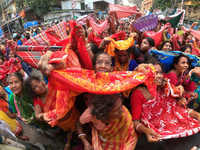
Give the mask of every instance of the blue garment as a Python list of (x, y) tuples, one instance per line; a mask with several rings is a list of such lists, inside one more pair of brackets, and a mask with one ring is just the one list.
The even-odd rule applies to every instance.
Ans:
[[(132, 71), (138, 66), (137, 62), (133, 59), (130, 59), (129, 66), (128, 65), (128, 70), (125, 71)], [(112, 66), (115, 67), (115, 59), (116, 58), (112, 57)]]
[(168, 32), (167, 35), (167, 39), (170, 39), (171, 36)]
[(13, 110), (10, 104), (9, 99), (10, 94), (14, 93), (10, 90), (9, 86), (5, 87), (4, 89), (7, 93), (8, 97), (9, 109), (13, 114)]
[(23, 44), (21, 40), (18, 40), (17, 43), (17, 45), (22, 45)]

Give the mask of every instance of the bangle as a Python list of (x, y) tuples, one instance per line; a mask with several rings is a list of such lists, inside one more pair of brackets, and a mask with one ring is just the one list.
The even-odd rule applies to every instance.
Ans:
[(41, 118), (42, 113), (40, 113), (38, 117), (40, 121), (43, 121)]
[(80, 135), (79, 133), (78, 138), (81, 138), (87, 135), (84, 133), (81, 134)]
[(189, 116), (190, 114), (193, 109), (190, 109), (188, 113)]
[(189, 75), (191, 78), (191, 73), (193, 70), (194, 69), (190, 70)]
[(139, 126), (144, 124), (140, 123), (136, 126), (136, 131), (138, 131)]
[(64, 145), (70, 147), (72, 145), (66, 144)]

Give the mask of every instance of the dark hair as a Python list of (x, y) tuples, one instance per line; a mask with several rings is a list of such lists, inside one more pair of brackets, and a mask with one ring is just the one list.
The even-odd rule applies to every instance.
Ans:
[(155, 42), (154, 39), (150, 38), (152, 37), (147, 37), (144, 39), (146, 39), (151, 47), (154, 47), (155, 46)]
[(40, 81), (40, 78), (35, 76), (29, 76), (27, 80), (25, 82), (25, 88), (27, 93), (30, 98), (35, 98), (33, 97), (39, 96), (32, 90), (31, 83), (33, 80), (37, 80)]
[(18, 33), (15, 37), (18, 41), (21, 37)]
[(98, 57), (103, 54), (106, 55), (107, 55), (111, 58), (112, 57), (108, 54), (104, 52), (100, 52), (100, 53), (95, 54), (95, 57), (94, 55), (92, 62), (94, 70), (95, 68), (96, 62)]
[(190, 48), (192, 52), (192, 46), (191, 48), (190, 44), (186, 44), (185, 46), (181, 47), (181, 51), (184, 52), (186, 52), (184, 51), (188, 48)]
[(120, 94), (114, 94), (112, 95), (94, 95), (94, 99), (93, 97), (90, 102), (90, 107), (92, 104), (92, 107), (91, 112), (92, 116), (96, 116), (96, 117), (98, 120), (103, 119), (108, 119), (109, 116), (108, 115), (111, 110), (115, 104), (117, 99), (121, 99), (119, 95)]
[[(183, 54), (178, 55), (180, 56), (174, 57), (173, 62), (170, 67), (171, 69), (175, 69), (175, 66), (173, 65), (177, 64), (178, 64), (178, 63), (180, 59), (180, 58), (184, 57), (188, 59), (188, 63), (190, 63), (190, 62), (189, 58), (185, 55)], [(189, 65), (190, 67), (190, 64)]]
[(25, 39), (30, 39), (30, 34), (28, 33), (26, 33), (25, 37), (27, 38)]
[[(128, 52), (130, 55), (132, 51), (133, 53), (133, 47), (132, 46), (130, 47), (125, 51)], [(120, 50), (116, 48), (115, 47), (114, 53), (115, 51), (115, 54), (120, 51), (122, 50)]]
[(161, 63), (160, 63), (158, 59), (149, 54), (145, 56), (145, 63), (148, 64), (150, 63), (154, 65), (157, 64), (161, 66), (162, 72), (165, 72), (164, 65)]
[(0, 59), (4, 62), (5, 62), (5, 59), (3, 55), (0, 55)]
[(9, 79), (13, 76), (17, 77), (21, 82), (23, 87), (24, 82), (23, 77), (24, 76), (20, 73), (16, 72), (9, 74), (7, 78), (7, 82), (9, 83)]
[(170, 44), (172, 48), (173, 51), (173, 45), (171, 41), (164, 41), (161, 46), (160, 50), (162, 50), (163, 46), (167, 43), (171, 43)]

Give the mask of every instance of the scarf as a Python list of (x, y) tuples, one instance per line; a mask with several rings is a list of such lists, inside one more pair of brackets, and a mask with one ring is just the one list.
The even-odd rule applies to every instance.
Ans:
[(94, 149), (95, 150), (130, 150), (134, 149), (137, 143), (138, 136), (134, 128), (134, 127), (131, 116), (129, 112), (126, 108), (127, 107), (123, 106), (124, 111), (121, 116), (114, 120), (102, 130), (97, 130), (93, 125), (92, 128), (92, 145)]
[(116, 55), (114, 52), (115, 48), (117, 48), (119, 50), (126, 50), (130, 47), (133, 46), (133, 45), (135, 41), (133, 37), (131, 37), (126, 40), (115, 41), (115, 40), (108, 37), (109, 38), (106, 38), (111, 40), (110, 44), (107, 45), (105, 51), (107, 53), (111, 56), (112, 56), (112, 57)]
[(137, 6), (135, 5), (131, 7), (119, 5), (109, 4), (109, 9), (110, 11), (108, 12), (112, 13), (112, 12), (116, 13), (118, 19), (119, 18), (125, 18), (130, 16), (134, 14), (142, 16), (141, 15), (143, 14), (137, 11)]
[(106, 27), (107, 28), (109, 25), (108, 20), (106, 20), (100, 24), (98, 24), (91, 19), (89, 20), (90, 24), (90, 25), (93, 29), (94, 33), (98, 34), (100, 36)]
[[(93, 42), (96, 46), (100, 47), (99, 46), (103, 40), (103, 39), (100, 38), (96, 36), (95, 35), (92, 31), (88, 36), (88, 42), (92, 43), (90, 42)], [(125, 32), (123, 31), (118, 32), (120, 33), (113, 34), (110, 36), (108, 37), (114, 39), (117, 41), (120, 40), (124, 40), (125, 38)]]
[(155, 46), (161, 45), (159, 44), (162, 42), (162, 38), (163, 32), (166, 28), (167, 27), (171, 27), (170, 23), (168, 23), (166, 24), (157, 32), (151, 31), (147, 31), (143, 32), (144, 36), (147, 37), (152, 37), (150, 38), (154, 39), (155, 43)]

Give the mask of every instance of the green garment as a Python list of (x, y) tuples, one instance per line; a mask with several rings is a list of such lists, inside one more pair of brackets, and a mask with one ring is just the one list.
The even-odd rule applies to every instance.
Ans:
[(13, 110), (14, 113), (18, 113), (17, 111), (17, 107), (16, 109), (14, 101), (14, 97), (15, 95), (15, 100), (19, 111), (20, 113), (20, 117), (22, 117), (27, 120), (29, 120), (25, 123), (31, 124), (30, 123), (37, 126), (37, 127), (42, 129), (46, 131), (47, 130), (51, 128), (52, 127), (45, 122), (43, 121), (37, 121), (35, 117), (34, 107), (33, 103), (33, 99), (28, 97), (26, 93), (24, 91), (23, 94), (21, 98), (17, 95), (12, 93), (9, 98), (9, 101)]
[(168, 21), (170, 23), (172, 28), (175, 28), (179, 22), (182, 16), (182, 13), (184, 12), (181, 13), (177, 16), (167, 21), (165, 20), (160, 20), (160, 22), (166, 24)]

